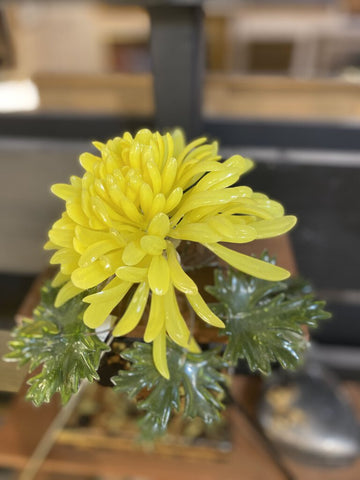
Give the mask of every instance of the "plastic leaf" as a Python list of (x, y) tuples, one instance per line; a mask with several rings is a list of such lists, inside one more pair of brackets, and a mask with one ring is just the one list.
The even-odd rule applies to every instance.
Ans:
[[(227, 272), (220, 270), (215, 271), (215, 285), (206, 289), (221, 303), (212, 305), (213, 311), (225, 321), (225, 334), (229, 336), (228, 343), (223, 358), (231, 365), (236, 365), (240, 358), (246, 359), (251, 370), (258, 370), (265, 374), (270, 374), (272, 362), (278, 361), (283, 368), (295, 368), (302, 359), (302, 355), (307, 346), (307, 341), (301, 325), (315, 327), (318, 321), (331, 317), (329, 313), (323, 310), (325, 302), (315, 300), (310, 287), (307, 283), (297, 280), (289, 280), (285, 282), (270, 282), (251, 277), (231, 269)], [(264, 253), (262, 260), (271, 263), (275, 263)]]
[(220, 420), (220, 412), (224, 408), (221, 401), (223, 394), (223, 389), (221, 385), (225, 383), (225, 377), (221, 372), (224, 364), (216, 349), (200, 353), (190, 353), (168, 340), (167, 345), (167, 356), (170, 379), (164, 378), (155, 367), (153, 359), (151, 346), (141, 343), (136, 343), (121, 354), (123, 358), (131, 363), (130, 370), (120, 371), (117, 376), (112, 378), (116, 391), (123, 392), (133, 397), (147, 393), (146, 399), (138, 401), (137, 406), (146, 412), (140, 421), (143, 436), (152, 438), (165, 432), (172, 412), (181, 410), (184, 416), (193, 418), (200, 417), (208, 424), (212, 424)]
[(33, 319), (25, 319), (23, 325), (17, 327), (13, 332), (14, 339), (9, 342), (10, 353), (5, 356), (5, 360), (16, 361), (21, 365), (28, 363), (30, 373), (42, 365), (41, 371), (27, 380), (30, 387), (26, 395), (36, 406), (49, 401), (56, 392), (60, 393), (63, 403), (67, 402), (72, 394), (77, 392), (81, 379), (86, 379), (91, 382), (98, 379), (97, 370), (102, 352), (109, 349), (82, 321), (83, 313), (87, 306), (82, 299), (86, 292), (70, 300), (58, 309), (54, 305), (58, 289), (46, 284), (41, 291), (41, 302), (34, 311)]

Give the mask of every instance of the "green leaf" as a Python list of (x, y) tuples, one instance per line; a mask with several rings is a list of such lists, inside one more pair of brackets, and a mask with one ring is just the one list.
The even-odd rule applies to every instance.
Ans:
[[(325, 302), (315, 300), (309, 284), (300, 279), (291, 280), (280, 282), (271, 282), (255, 278), (234, 270), (216, 270), (214, 274), (215, 278), (214, 286), (207, 287), (207, 291), (213, 295), (219, 302), (211, 305), (212, 310), (223, 319), (226, 324), (224, 332), (229, 338), (224, 354), (224, 360), (230, 365), (235, 366), (239, 359), (246, 359), (252, 371), (258, 370), (264, 374), (270, 374), (272, 362), (279, 362), (283, 368), (296, 369), (308, 344), (301, 326), (317, 327), (318, 321), (332, 316), (324, 310)], [(274, 263), (266, 253), (262, 255), (263, 260)]]
[(81, 379), (86, 379), (91, 382), (98, 379), (97, 370), (102, 352), (109, 350), (108, 346), (99, 339), (82, 321), (83, 314), (87, 306), (81, 299), (89, 292), (83, 293), (72, 299), (59, 308), (55, 308), (54, 303), (58, 290), (48, 283), (41, 289), (41, 299), (40, 303), (33, 312), (33, 319), (24, 319), (23, 324), (15, 328), (12, 334), (14, 339), (9, 342), (10, 352), (3, 358), (8, 361), (17, 361), (20, 365), (29, 364), (29, 371), (32, 372), (41, 366), (41, 370), (27, 381), (30, 387), (27, 393), (27, 399), (31, 400), (36, 406), (49, 401), (56, 392), (60, 393), (63, 403), (67, 402), (73, 393), (77, 393)]
[(145, 391), (145, 399), (137, 402), (138, 407), (146, 412), (140, 421), (143, 437), (152, 438), (165, 433), (172, 411), (181, 411), (185, 417), (198, 417), (202, 418), (206, 424), (212, 424), (220, 420), (220, 412), (224, 408), (221, 399), (224, 393), (221, 384), (225, 383), (225, 376), (220, 372), (224, 367), (224, 363), (219, 355), (219, 349), (206, 351), (198, 354), (190, 353), (168, 340), (167, 347), (167, 355), (170, 377), (169, 381), (160, 375), (153, 362), (151, 345), (136, 342), (121, 354), (124, 359), (132, 364), (129, 370), (121, 371), (112, 379), (116, 391), (123, 392), (132, 397), (143, 396)]

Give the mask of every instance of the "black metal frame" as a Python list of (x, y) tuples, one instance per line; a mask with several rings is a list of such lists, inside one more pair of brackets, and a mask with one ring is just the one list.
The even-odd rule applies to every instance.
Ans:
[[(314, 122), (278, 120), (274, 121), (248, 119), (244, 118), (238, 119), (204, 118), (202, 132), (221, 141), (222, 146), (246, 146), (324, 150), (360, 151), (360, 123), (334, 122)], [(157, 125), (154, 117), (127, 117), (115, 115), (56, 113), (48, 113), (4, 114), (0, 115), (0, 137), (10, 137), (15, 138), (24, 137), (74, 139), (106, 139), (120, 134), (126, 130), (133, 132), (140, 128), (145, 127), (152, 129)], [(179, 125), (175, 121), (167, 127), (174, 127)]]

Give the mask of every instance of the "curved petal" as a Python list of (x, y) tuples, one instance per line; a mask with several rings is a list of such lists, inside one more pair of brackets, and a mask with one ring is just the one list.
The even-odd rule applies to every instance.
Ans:
[(82, 255), (79, 260), (79, 266), (82, 267), (86, 266), (97, 260), (98, 258), (107, 253), (114, 250), (119, 249), (119, 245), (115, 238), (114, 238), (109, 235), (108, 234), (108, 238), (99, 242), (94, 243), (88, 247)]
[(174, 290), (172, 286), (164, 297), (165, 315), (165, 320), (166, 330), (169, 336), (175, 343), (188, 350), (194, 353), (198, 353), (201, 351), (195, 340), (194, 340), (184, 319), (179, 309)]
[(184, 225), (182, 221), (177, 227), (171, 230), (170, 237), (182, 240), (187, 240), (195, 242), (204, 243), (214, 243), (223, 240), (223, 236), (210, 227), (207, 223), (193, 223), (185, 224)]
[(74, 233), (72, 230), (68, 229), (64, 229), (52, 228), (49, 232), (49, 237), (50, 241), (58, 246), (63, 247), (72, 248), (73, 244), (73, 241)]
[(169, 195), (166, 201), (163, 211), (166, 213), (172, 212), (171, 211), (176, 208), (182, 199), (183, 195), (183, 191), (181, 187), (176, 187)]
[(164, 237), (168, 234), (170, 226), (170, 222), (168, 217), (165, 213), (161, 212), (156, 215), (153, 218), (150, 223), (148, 227), (148, 234), (151, 235), (155, 235), (160, 237)]
[(177, 289), (184, 293), (194, 294), (198, 292), (198, 289), (195, 283), (185, 272), (182, 268), (178, 260), (176, 250), (174, 246), (171, 242), (167, 242), (167, 249), (171, 280)]
[(82, 290), (74, 285), (71, 281), (69, 281), (64, 285), (62, 287), (57, 294), (54, 306), (57, 308), (61, 306), (69, 300), (79, 294)]
[(153, 294), (151, 300), (151, 304), (149, 316), (144, 334), (144, 341), (148, 343), (153, 341), (160, 333), (165, 323), (164, 297)]
[(240, 253), (218, 244), (205, 244), (206, 249), (207, 248), (233, 267), (245, 273), (261, 279), (273, 281), (280, 281), (284, 280), (290, 276), (290, 273), (286, 270), (280, 267), (244, 254)]
[(117, 269), (115, 273), (118, 278), (124, 281), (128, 281), (134, 283), (138, 283), (144, 281), (146, 278), (148, 270), (146, 268), (131, 266), (122, 266)]
[(131, 266), (136, 265), (144, 258), (146, 254), (140, 246), (140, 245), (139, 241), (133, 241), (129, 243), (128, 243), (124, 249), (122, 256), (122, 260), (126, 265)]
[(51, 285), (54, 287), (59, 287), (69, 280), (70, 279), (69, 275), (66, 275), (59, 271), (52, 280)]
[(143, 250), (148, 254), (151, 255), (161, 255), (161, 254), (166, 247), (166, 242), (163, 238), (156, 235), (144, 235), (140, 240), (140, 245)]
[(151, 261), (148, 273), (148, 279), (151, 290), (157, 295), (164, 295), (168, 291), (170, 283), (170, 274), (168, 262), (163, 255), (159, 255), (153, 257)]
[(188, 212), (200, 207), (210, 207), (214, 206), (225, 205), (231, 202), (242, 200), (246, 196), (248, 191), (252, 191), (247, 187), (234, 187), (218, 191), (209, 191), (190, 193), (183, 202), (170, 221), (174, 225)]
[(297, 221), (297, 218), (291, 215), (273, 219), (271, 220), (266, 220), (255, 222), (250, 225), (257, 231), (257, 238), (269, 238), (281, 235), (287, 232), (293, 228)]
[(170, 375), (168, 368), (166, 352), (166, 335), (164, 327), (161, 332), (155, 339), (153, 343), (153, 360), (155, 365), (157, 369), (161, 374), (164, 378), (169, 379)]
[(66, 201), (71, 200), (73, 200), (79, 197), (80, 190), (71, 185), (65, 184), (55, 184), (51, 186), (51, 191), (53, 194)]
[(74, 270), (71, 275), (71, 279), (74, 285), (82, 289), (88, 289), (98, 285), (111, 276), (114, 272), (114, 268), (109, 267), (99, 260), (94, 262), (86, 267), (81, 267)]
[(139, 322), (143, 314), (147, 301), (149, 293), (149, 288), (148, 283), (144, 282), (139, 285), (130, 302), (124, 314), (115, 327), (113, 331), (113, 336), (124, 336), (135, 328)]
[(162, 190), (165, 195), (172, 189), (177, 173), (177, 160), (173, 157), (169, 157), (163, 169), (162, 174)]
[(225, 326), (224, 324), (210, 309), (199, 293), (190, 295), (188, 293), (186, 296), (190, 304), (198, 316), (207, 323), (213, 326), (220, 328), (224, 328)]
[(124, 282), (115, 277), (101, 292), (99, 292), (88, 296), (83, 299), (83, 301), (90, 304), (88, 308), (86, 309), (83, 320), (86, 325), (91, 328), (96, 328), (100, 326), (111, 313), (114, 308), (120, 303), (132, 285), (130, 282)]

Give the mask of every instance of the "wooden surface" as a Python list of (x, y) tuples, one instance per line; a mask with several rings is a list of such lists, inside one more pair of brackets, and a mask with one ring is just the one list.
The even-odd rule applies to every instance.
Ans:
[[(163, 455), (155, 454), (150, 450), (141, 452), (137, 451), (116, 452), (105, 449), (73, 448), (75, 447), (56, 443), (41, 469), (41, 479), (54, 478), (51, 473), (60, 474), (59, 478), (82, 478), (86, 475), (98, 475), (120, 479), (127, 476), (137, 476), (144, 480), (174, 480), (186, 478), (197, 480), (264, 480), (283, 480), (283, 476), (269, 456), (261, 439), (244, 417), (234, 408), (229, 408), (227, 412), (232, 427), (233, 449), (231, 453), (227, 454), (223, 462), (206, 462), (202, 459), (176, 457), (176, 451), (173, 458)], [(21, 470), (37, 442), (41, 437), (59, 407), (54, 403), (37, 409), (24, 401), (20, 394), (9, 412), (7, 421), (0, 431), (0, 465)], [(283, 457), (284, 462), (298, 480), (358, 480), (360, 476), (360, 460), (346, 468), (322, 468), (304, 465)], [(247, 407), (254, 406), (259, 390), (258, 378), (236, 377), (233, 387), (234, 395)], [(343, 386), (354, 406), (360, 407), (360, 386), (350, 381)]]

